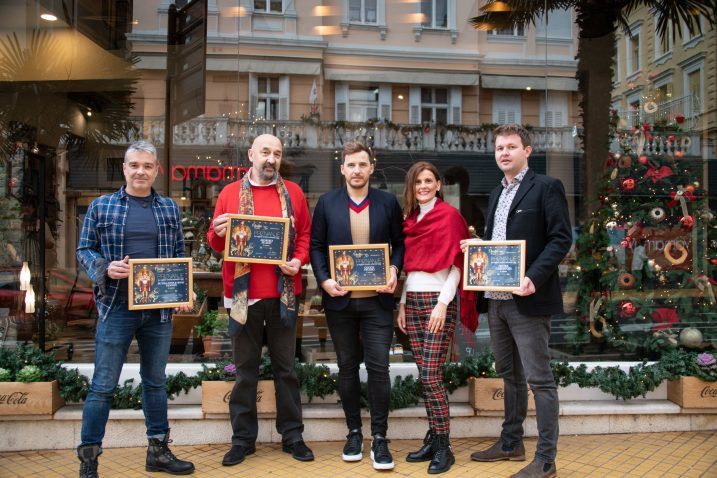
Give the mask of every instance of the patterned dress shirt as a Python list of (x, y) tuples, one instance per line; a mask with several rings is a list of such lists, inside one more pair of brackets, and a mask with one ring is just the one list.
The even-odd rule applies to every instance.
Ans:
[[(76, 252), (78, 260), (94, 284), (94, 295), (100, 321), (105, 320), (116, 298), (120, 280), (111, 279), (106, 275), (110, 262), (122, 260), (124, 256), (125, 227), (128, 210), (129, 198), (123, 185), (117, 192), (99, 197), (91, 203), (85, 217), (79, 242)], [(179, 209), (174, 201), (157, 193), (152, 189), (152, 208), (158, 229), (158, 258), (184, 257), (184, 242)], [(166, 321), (171, 319), (171, 309), (164, 307), (161, 311), (161, 320)]]
[[(494, 221), (491, 240), (501, 241), (506, 240), (507, 221), (510, 208), (521, 182), (529, 169), (527, 166), (514, 178), (510, 184), (509, 184), (504, 176), (501, 181), (503, 188), (494, 215)], [(484, 294), (486, 298), (497, 300), (509, 300), (513, 298), (513, 294), (509, 292), (504, 292), (488, 291)]]

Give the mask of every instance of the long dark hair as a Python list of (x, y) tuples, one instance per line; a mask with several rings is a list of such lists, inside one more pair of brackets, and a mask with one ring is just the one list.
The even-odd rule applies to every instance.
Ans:
[[(407, 216), (413, 213), (418, 207), (415, 190), (415, 184), (418, 176), (422, 171), (427, 170), (431, 172), (437, 181), (441, 181), (440, 173), (436, 167), (432, 163), (424, 161), (419, 161), (411, 166), (411, 167), (406, 174), (406, 181), (404, 187), (403, 200), (404, 204), (403, 211)], [(436, 196), (443, 199), (442, 193), (440, 190), (436, 192)]]

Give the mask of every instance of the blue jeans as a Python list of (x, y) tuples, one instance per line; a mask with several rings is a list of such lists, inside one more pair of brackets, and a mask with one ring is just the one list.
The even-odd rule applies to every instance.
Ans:
[(361, 391), (359, 372), (361, 362), (365, 362), (368, 378), (368, 397), (371, 419), (371, 435), (379, 433), (386, 436), (391, 388), (389, 373), (389, 351), (393, 336), (393, 312), (382, 308), (376, 297), (352, 299), (344, 310), (338, 311), (326, 309), (327, 322), (337, 356), (339, 371), (338, 389), (349, 430), (360, 429), (362, 424), (360, 413), (361, 409), (360, 401)]
[(534, 393), (538, 434), (536, 456), (540, 461), (551, 463), (555, 461), (559, 431), (559, 404), (557, 388), (551, 368), (548, 344), (550, 333), (550, 316), (524, 316), (518, 310), (513, 299), (510, 300), (490, 300), (488, 315), (491, 345), (495, 356), (496, 373), (504, 379), (504, 404), (505, 408), (501, 439), (504, 445), (512, 447), (522, 443), (524, 431), (523, 423), (527, 415), (528, 401), (528, 384)]
[(141, 397), (148, 437), (163, 434), (168, 432), (166, 380), (165, 370), (168, 358), (172, 329), (171, 321), (162, 322), (159, 310), (128, 311), (126, 302), (116, 302), (110, 310), (106, 320), (99, 322), (97, 326), (95, 367), (88, 395), (84, 403), (81, 434), (81, 445), (102, 444), (106, 426), (113, 397), (131, 341), (135, 336), (139, 347), (142, 394)]

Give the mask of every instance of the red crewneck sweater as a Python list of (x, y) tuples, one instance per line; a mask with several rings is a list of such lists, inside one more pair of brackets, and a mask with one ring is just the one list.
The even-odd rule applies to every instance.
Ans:
[[(303, 193), (296, 183), (284, 179), (284, 183), (289, 193), (294, 212), (295, 239), (293, 256), (288, 258), (287, 261), (295, 258), (301, 261), (302, 266), (308, 263), (309, 259), (308, 253), (310, 236), (310, 219), (307, 202)], [(272, 264), (252, 264), (251, 269), (248, 295), (248, 299), (279, 298), (276, 266)], [(254, 215), (261, 216), (281, 217), (281, 208), (276, 185), (268, 186), (252, 186), (254, 205)], [(215, 209), (214, 218), (225, 213), (238, 214), (239, 197), (241, 184), (239, 180), (224, 187), (218, 198)], [(235, 269), (235, 262), (224, 261), (222, 271), (224, 291), (225, 297), (232, 298), (232, 293)], [(225, 237), (220, 237), (215, 234), (212, 220), (207, 235), (208, 243), (216, 252), (223, 252), (225, 245)], [(296, 294), (301, 294), (301, 272), (294, 276)]]

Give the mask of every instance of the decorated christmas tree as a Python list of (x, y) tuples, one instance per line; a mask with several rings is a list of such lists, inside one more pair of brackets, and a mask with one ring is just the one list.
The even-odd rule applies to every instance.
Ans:
[(615, 146), (606, 161), (606, 173), (597, 208), (585, 225), (576, 242), (578, 267), (570, 279), (573, 290), (578, 289), (578, 332), (575, 336), (577, 341), (596, 343), (639, 358), (657, 358), (661, 352), (680, 346), (693, 349), (717, 348), (717, 221), (708, 206), (707, 193), (703, 187), (704, 159), (687, 154), (696, 150), (689, 135), (679, 131), (679, 123), (667, 127), (646, 123), (629, 131), (619, 132), (614, 128)]

